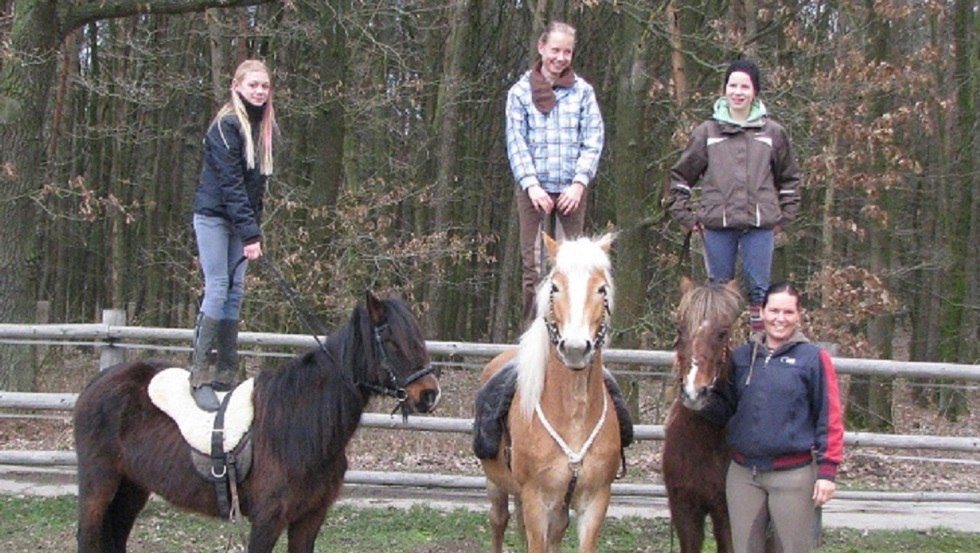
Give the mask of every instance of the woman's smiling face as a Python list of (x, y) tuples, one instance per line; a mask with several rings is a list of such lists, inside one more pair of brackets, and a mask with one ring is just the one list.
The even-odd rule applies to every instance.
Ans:
[(751, 106), (756, 96), (756, 93), (751, 78), (746, 72), (736, 71), (731, 73), (725, 88), (725, 95), (728, 101), (730, 109), (737, 111), (742, 111), (747, 112)]
[(251, 104), (257, 106), (262, 106), (268, 100), (271, 89), (271, 82), (268, 74), (262, 71), (248, 71), (239, 82), (234, 83), (233, 90), (238, 93), (247, 101)]
[(766, 334), (766, 345), (770, 348), (774, 349), (786, 343), (793, 335), (800, 321), (799, 298), (792, 294), (784, 291), (770, 294), (767, 299), (762, 311), (763, 322)]
[(560, 31), (554, 31), (549, 34), (546, 40), (538, 42), (538, 49), (542, 62), (542, 74), (550, 81), (556, 79), (570, 64), (574, 53), (575, 39), (573, 35)]

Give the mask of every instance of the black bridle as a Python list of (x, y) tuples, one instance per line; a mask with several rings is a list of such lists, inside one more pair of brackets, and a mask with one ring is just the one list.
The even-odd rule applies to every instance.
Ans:
[[(381, 365), (387, 373), (387, 380), (381, 385), (368, 382), (355, 382), (356, 385), (375, 393), (396, 399), (398, 403), (393, 412), (397, 411), (407, 398), (407, 387), (416, 381), (437, 371), (431, 364), (408, 375), (402, 383), (397, 376), (383, 343), (381, 331), (388, 328), (388, 322), (372, 325), (373, 337), (372, 348)], [(324, 326), (320, 320), (301, 304), (298, 294), (289, 284), (277, 266), (266, 256), (260, 256), (259, 262), (270, 274), (280, 289), (299, 314), (301, 319), (307, 327), (317, 344), (321, 352), (329, 358), (334, 358), (318, 335), (328, 335)], [(245, 260), (244, 256), (239, 264)]]
[(388, 322), (373, 326), (373, 341), (372, 345), (375, 354), (379, 360), (379, 364), (387, 373), (387, 378), (384, 384), (380, 385), (371, 383), (363, 382), (358, 383), (359, 386), (375, 393), (396, 399), (401, 404), (407, 397), (407, 387), (416, 381), (428, 375), (436, 372), (435, 368), (430, 364), (408, 375), (402, 384), (396, 374), (385, 347), (381, 334), (382, 330), (388, 329)]

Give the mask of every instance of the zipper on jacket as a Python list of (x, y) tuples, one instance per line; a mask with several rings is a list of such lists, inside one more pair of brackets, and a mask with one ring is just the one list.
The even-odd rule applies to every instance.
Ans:
[[(759, 344), (757, 343), (753, 343), (752, 354), (750, 361), (750, 369), (747, 376), (745, 383), (746, 386), (749, 386), (751, 382), (751, 378), (754, 370), (754, 366), (757, 356)], [(767, 363), (769, 357), (767, 355)]]

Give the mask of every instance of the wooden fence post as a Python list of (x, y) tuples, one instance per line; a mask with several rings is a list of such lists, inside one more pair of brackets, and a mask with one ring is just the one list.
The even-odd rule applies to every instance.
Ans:
[[(50, 323), (50, 312), (51, 306), (50, 301), (41, 300), (36, 303), (35, 320), (36, 324), (46, 324)], [(33, 348), (33, 363), (36, 371), (40, 370), (41, 365), (46, 357), (49, 350), (46, 346), (37, 346)]]
[[(114, 346), (115, 339), (111, 338), (106, 338), (106, 345), (102, 348), (100, 356), (100, 371), (108, 368), (114, 365), (125, 361), (125, 350)], [(109, 326), (125, 326), (127, 323), (126, 311), (122, 309), (103, 309), (102, 314), (102, 324)]]

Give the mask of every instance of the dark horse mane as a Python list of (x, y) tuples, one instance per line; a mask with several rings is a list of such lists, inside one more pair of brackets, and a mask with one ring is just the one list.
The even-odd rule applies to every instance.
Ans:
[[(277, 442), (274, 448), (289, 466), (314, 468), (311, 463), (329, 461), (343, 454), (343, 448), (338, 448), (338, 443), (345, 443), (351, 437), (372, 394), (363, 384), (382, 385), (387, 375), (380, 370), (382, 366), (374, 336), (375, 326), (365, 305), (358, 305), (353, 309), (349, 322), (326, 338), (323, 349), (315, 348), (291, 360), (277, 370), (262, 371), (256, 378), (255, 397), (256, 420), (261, 422), (254, 435)], [(392, 332), (404, 332), (407, 326), (416, 324), (407, 305), (399, 298), (384, 300), (387, 328)], [(425, 350), (424, 342), (409, 343), (415, 351), (407, 352), (410, 357), (419, 358), (418, 350)], [(392, 337), (393, 342), (406, 343), (405, 336)], [(283, 408), (283, 398), (291, 398), (287, 408)], [(270, 408), (270, 402), (278, 402), (278, 408)], [(265, 416), (257, 416), (260, 410)]]

